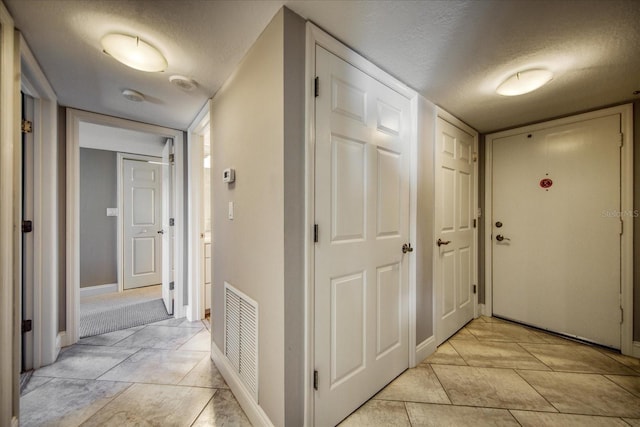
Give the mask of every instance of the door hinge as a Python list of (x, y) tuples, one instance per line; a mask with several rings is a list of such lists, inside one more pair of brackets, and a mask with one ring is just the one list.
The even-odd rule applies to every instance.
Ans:
[(319, 77), (315, 77), (314, 82), (314, 96), (317, 97), (319, 96)]
[(619, 133), (619, 146), (622, 147), (623, 147), (624, 139), (624, 135), (623, 133)]
[(620, 324), (623, 324), (624, 318), (624, 310), (621, 306), (620, 308)]
[(318, 237), (319, 229), (318, 224), (314, 224), (314, 243), (317, 243), (318, 241)]
[(32, 331), (32, 320), (30, 319), (26, 320), (23, 320), (22, 323), (22, 333), (26, 333)]
[(174, 290), (175, 284), (172, 280), (169, 284), (169, 290)]
[(477, 220), (475, 219), (473, 219), (473, 228), (475, 229), (477, 225)]
[(620, 230), (619, 234), (622, 235), (624, 230), (624, 222), (622, 218), (618, 219), (620, 220)]
[(473, 294), (476, 294), (477, 292), (477, 285), (473, 284), (475, 285), (471, 285), (473, 286)]
[(318, 375), (318, 371), (316, 370), (314, 370), (313, 383), (314, 390), (318, 391), (318, 381), (319, 383)]
[(169, 154), (169, 161), (170, 163), (174, 163), (174, 160), (175, 158), (173, 153)]
[(21, 127), (22, 134), (23, 133), (32, 133), (33, 131), (33, 124), (31, 121), (27, 120), (22, 120)]
[(30, 220), (23, 220), (22, 223), (22, 232), (24, 233), (28, 233), (33, 231), (33, 222)]
[(173, 218), (169, 218), (169, 226), (175, 226), (175, 219)]

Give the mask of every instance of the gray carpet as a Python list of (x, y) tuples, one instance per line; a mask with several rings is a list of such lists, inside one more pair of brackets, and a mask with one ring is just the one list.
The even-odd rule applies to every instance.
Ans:
[(82, 338), (134, 327), (172, 318), (167, 312), (162, 299), (157, 297), (157, 293), (152, 289), (145, 290), (127, 291), (117, 294), (112, 294), (86, 298), (81, 302), (80, 325), (80, 337)]

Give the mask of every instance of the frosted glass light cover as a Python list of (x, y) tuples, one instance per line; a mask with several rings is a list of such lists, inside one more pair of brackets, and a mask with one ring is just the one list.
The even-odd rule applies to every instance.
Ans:
[(120, 34), (109, 34), (102, 38), (101, 42), (104, 52), (108, 54), (120, 62), (134, 69), (147, 72), (160, 72), (165, 70), (168, 65), (167, 61), (161, 53), (154, 47), (135, 36), (131, 36)]
[(516, 96), (531, 92), (541, 87), (547, 83), (553, 78), (553, 74), (551, 71), (544, 69), (531, 69), (529, 70), (521, 71), (511, 76), (498, 86), (496, 91), (499, 95), (508, 96)]

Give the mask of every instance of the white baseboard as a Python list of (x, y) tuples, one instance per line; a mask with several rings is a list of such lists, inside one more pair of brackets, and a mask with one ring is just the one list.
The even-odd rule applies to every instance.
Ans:
[(11, 422), (11, 426), (14, 427), (19, 427), (19, 421), (17, 417), (13, 416)]
[(419, 364), (425, 359), (436, 351), (436, 345), (435, 336), (431, 336), (419, 344), (416, 348), (416, 363)]
[(211, 346), (211, 357), (219, 371), (229, 386), (236, 399), (252, 424), (258, 426), (273, 427), (273, 424), (265, 412), (253, 398), (252, 393), (249, 392), (242, 382), (235, 370), (221, 350), (217, 347), (216, 343), (212, 341)]
[(103, 294), (112, 293), (118, 292), (118, 283), (113, 283), (111, 284), (107, 284), (80, 288), (80, 298), (94, 296)]
[(491, 314), (487, 314), (487, 308), (485, 304), (478, 304), (478, 311), (479, 315), (488, 316), (489, 316), (490, 318)]
[(63, 331), (58, 333), (56, 337), (55, 350), (55, 359), (57, 359), (62, 347), (64, 347), (70, 345), (70, 343), (67, 343), (67, 335), (65, 331)]
[(640, 341), (634, 341), (632, 344), (632, 356), (638, 358), (640, 358)]

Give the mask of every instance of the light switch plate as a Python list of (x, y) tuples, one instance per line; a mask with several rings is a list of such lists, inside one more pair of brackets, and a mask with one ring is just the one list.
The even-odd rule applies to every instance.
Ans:
[(117, 217), (118, 215), (118, 208), (107, 208), (106, 211), (106, 215), (109, 217)]

